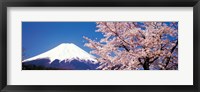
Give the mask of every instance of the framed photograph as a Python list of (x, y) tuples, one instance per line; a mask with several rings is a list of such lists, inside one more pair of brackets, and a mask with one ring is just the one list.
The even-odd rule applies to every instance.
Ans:
[(151, 92), (199, 92), (199, 50), (199, 18), (200, 4), (199, 0), (114, 0), (116, 1), (106, 0), (97, 1), (91, 0), (48, 0), (44, 1), (38, 0), (8, 0), (0, 2), (0, 36), (0, 49), (1, 53), (0, 58), (0, 71), (1, 75), (0, 86), (2, 92), (22, 92), (43, 91), (72, 91), (76, 92), (81, 91), (118, 91)]

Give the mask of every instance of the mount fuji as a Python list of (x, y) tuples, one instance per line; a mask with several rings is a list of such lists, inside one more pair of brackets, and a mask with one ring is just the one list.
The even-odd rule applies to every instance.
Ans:
[(77, 46), (75, 44), (71, 43), (63, 43), (50, 50), (38, 55), (28, 59), (23, 60), (22, 63), (22, 69), (25, 70), (96, 70), (96, 69), (99, 65), (99, 63), (95, 58), (94, 56), (88, 53)]

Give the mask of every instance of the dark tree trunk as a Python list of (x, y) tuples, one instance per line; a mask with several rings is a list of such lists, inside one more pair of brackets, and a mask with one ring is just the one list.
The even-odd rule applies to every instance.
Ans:
[(149, 70), (149, 58), (146, 58), (143, 65), (144, 70)]

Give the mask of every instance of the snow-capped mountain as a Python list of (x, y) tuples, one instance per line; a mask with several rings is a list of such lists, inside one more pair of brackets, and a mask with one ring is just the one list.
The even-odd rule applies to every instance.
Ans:
[(72, 43), (63, 43), (48, 51), (33, 57), (22, 61), (23, 66), (28, 66), (32, 65), (37, 66), (49, 68), (64, 69), (77, 69), (77, 68), (82, 70), (83, 69), (94, 69), (98, 64), (98, 63), (94, 56), (93, 56), (80, 48), (74, 44)]

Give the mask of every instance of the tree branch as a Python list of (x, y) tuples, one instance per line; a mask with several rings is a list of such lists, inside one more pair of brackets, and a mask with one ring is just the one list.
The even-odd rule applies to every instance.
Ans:
[[(121, 38), (117, 32), (112, 31), (112, 30), (105, 22), (105, 25), (110, 31), (111, 32), (115, 34), (116, 36), (117, 37), (123, 42), (126, 44), (130, 45), (131, 46), (133, 45), (127, 42), (122, 38)], [(122, 46), (126, 49), (124, 50), (129, 51), (131, 49), (128, 49), (123, 43)]]
[[(172, 48), (170, 52), (173, 53), (178, 44), (178, 40), (177, 39), (175, 46), (173, 47)], [(169, 63), (171, 56), (169, 57), (167, 57), (167, 61), (165, 66), (165, 70), (166, 69)]]

